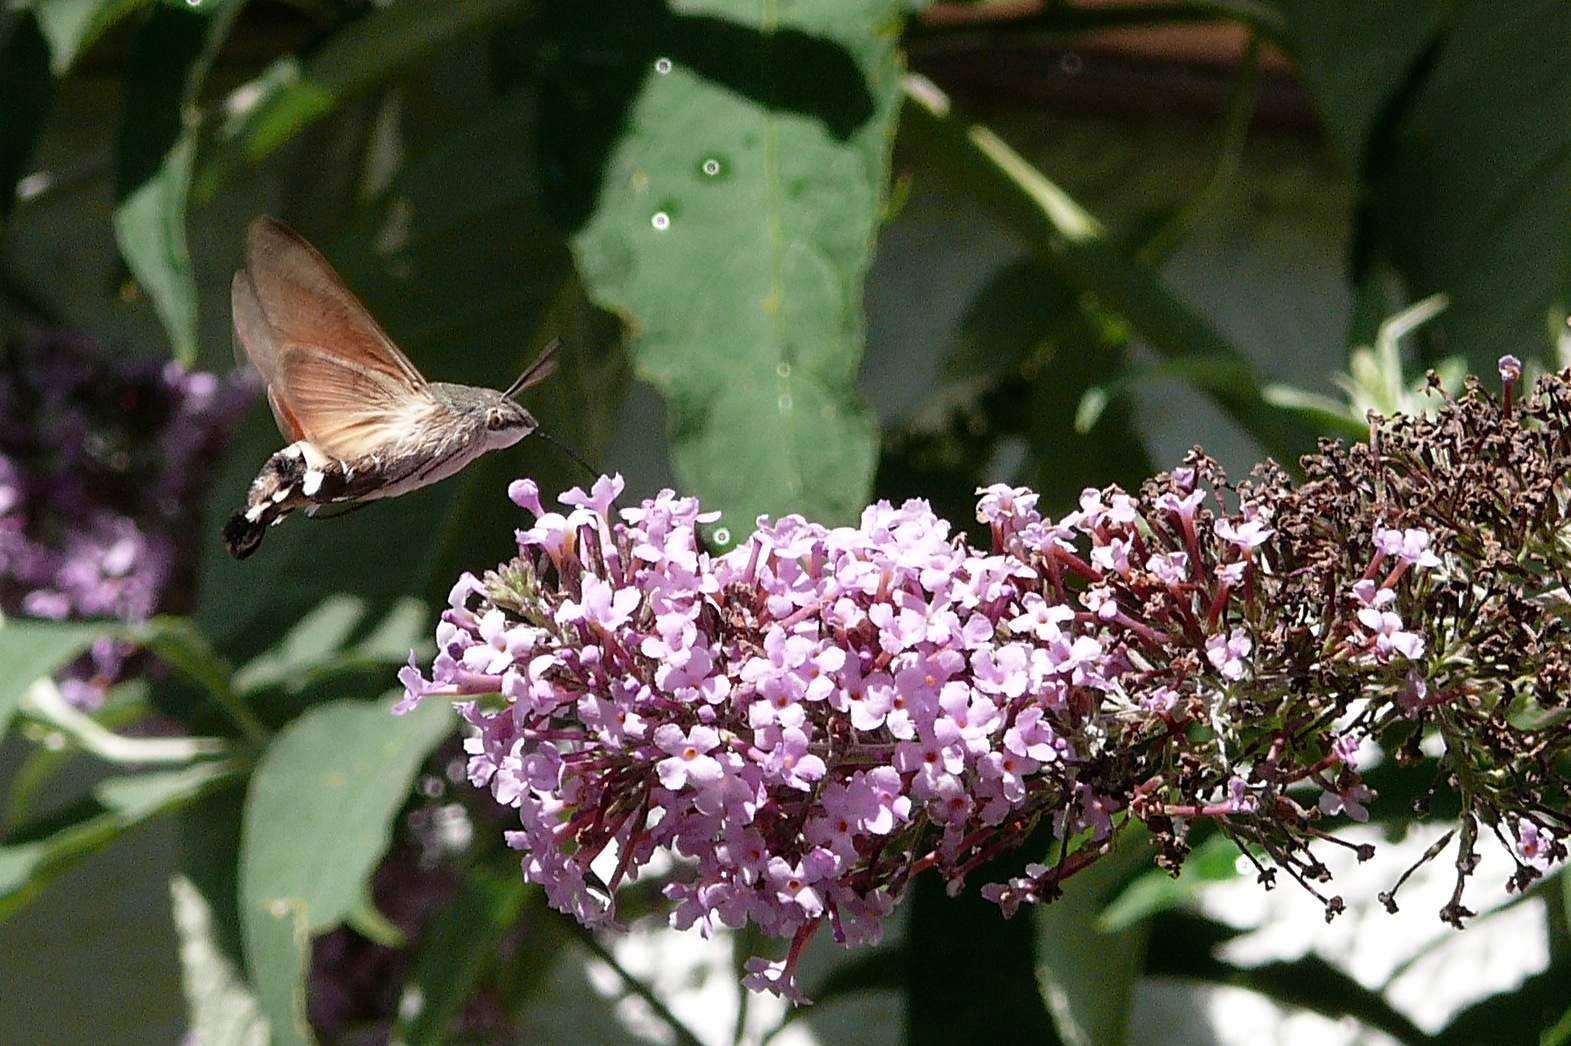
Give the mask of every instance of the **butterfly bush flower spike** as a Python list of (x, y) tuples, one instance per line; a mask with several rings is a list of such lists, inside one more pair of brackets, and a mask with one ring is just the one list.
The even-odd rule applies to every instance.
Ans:
[[(657, 850), (680, 859), (664, 886), (673, 925), (706, 933), (750, 924), (786, 943), (783, 958), (751, 960), (746, 983), (799, 1000), (795, 966), (806, 941), (823, 929), (845, 944), (871, 943), (914, 875), (931, 869), (957, 891), (995, 856), (1025, 844), (1041, 859), (1020, 876), (982, 888), (1006, 912), (1057, 896), (1063, 881), (1101, 857), (1129, 823), (1143, 823), (1163, 868), (1179, 869), (1195, 823), (1206, 820), (1253, 856), (1267, 881), (1282, 872), (1338, 912), (1313, 848), (1379, 800), (1360, 763), (1360, 744), (1385, 746), (1398, 764), (1418, 759), (1423, 736), (1440, 734), (1460, 792), (1463, 825), (1501, 825), (1522, 888), (1566, 856), (1565, 717), (1521, 714), (1563, 707), (1571, 680), (1564, 620), (1546, 609), (1569, 580), (1562, 541), (1571, 449), (1571, 390), (1557, 377), (1509, 416), (1475, 385), (1432, 419), (1398, 418), (1381, 424), (1380, 448), (1324, 446), (1299, 485), (1269, 464), (1235, 486), (1200, 452), (1137, 492), (1087, 490), (1070, 514), (1043, 517), (1035, 492), (996, 484), (978, 491), (977, 516), (987, 547), (974, 547), (920, 501), (869, 506), (856, 526), (826, 528), (795, 516), (765, 520), (731, 552), (711, 554), (698, 537), (713, 515), (669, 491), (619, 510), (620, 477), (568, 492), (551, 512), (531, 481), (513, 483), (508, 496), (533, 518), (517, 530), (517, 557), (454, 588), (429, 674), (406, 668), (407, 705), (434, 697), (457, 700), (469, 725), (469, 778), (518, 814), (508, 840), (555, 905), (595, 927), (614, 923), (616, 889), (643, 874)], [(1447, 919), (1463, 919), (1460, 878)], [(1457, 845), (1470, 853), (1478, 832), (1464, 830)]]
[[(52, 619), (105, 618), (140, 624), (156, 613), (188, 611), (194, 577), (199, 509), (229, 435), (256, 392), (240, 375), (222, 379), (160, 359), (130, 355), (83, 333), (40, 327), (0, 349), (0, 613)], [(103, 636), (58, 678), (63, 697), (80, 708), (97, 707), (109, 686), (121, 679), (134, 646), (125, 641)]]

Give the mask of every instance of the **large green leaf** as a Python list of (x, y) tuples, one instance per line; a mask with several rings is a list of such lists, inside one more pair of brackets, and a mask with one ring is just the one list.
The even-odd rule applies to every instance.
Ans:
[(390, 715), (390, 700), (372, 706), (352, 700), (323, 704), (303, 714), (275, 739), (251, 779), (244, 817), (240, 858), (240, 911), (246, 963), (263, 1012), (282, 1041), (304, 1041), (307, 1035), (300, 1017), (309, 935), (338, 925), (368, 896), (370, 875), (389, 845), (394, 818), (407, 799), (416, 772), (427, 755), (453, 727), (452, 709), (432, 701), (406, 716)]
[(304, 904), (299, 898), (278, 898), (261, 911), (244, 910), (246, 965), (261, 1018), (270, 1028), (272, 1046), (308, 1046), (316, 1041), (307, 1021), (305, 1001), (305, 978), (308, 971), (310, 936)]
[[(990, 1046), (1001, 1043), (1028, 1043), (1051, 1046), (1063, 1041), (1055, 1032), (1054, 1019), (1042, 997), (1034, 971), (1038, 938), (1029, 918), (1004, 919), (997, 905), (982, 898), (974, 888), (951, 898), (936, 873), (919, 876), (905, 902), (910, 920), (906, 941), (905, 985), (907, 1041), (912, 1046)], [(976, 882), (1004, 881), (1023, 872), (1031, 842), (972, 872)]]
[(200, 0), (194, 3), (156, 4), (140, 29), (126, 79), (125, 112), (116, 147), (117, 203), (113, 219), (117, 242), (129, 268), (150, 299), (168, 335), (176, 357), (189, 365), (197, 352), (197, 295), (195, 277), (185, 230), (186, 209), (197, 138), (194, 105), (208, 69), (240, 7), (242, 0)]
[(1356, 167), (1362, 163), (1371, 135), (1392, 101), (1409, 80), (1425, 52), (1432, 46), (1453, 0), (1271, 0), (1287, 19), (1286, 44), (1290, 47), (1297, 70), (1311, 89), (1329, 134), (1345, 160)]
[(1565, 219), (1565, 187), (1571, 183), (1571, 137), (1564, 115), (1571, 79), (1564, 43), (1571, 35), (1571, 8), (1557, 0), (1535, 0), (1503, 5), (1484, 0), (1371, 3), (1367, 0), (1276, 0), (1290, 21), (1290, 40), (1334, 139), (1366, 182), (1360, 257), (1381, 257), (1405, 277), (1414, 299), (1444, 291), (1452, 304), (1435, 323), (1448, 352), (1465, 354), (1475, 372), (1488, 372), (1502, 353), (1539, 357), (1547, 352), (1566, 312), (1571, 266), (1571, 226)]
[(320, 705), (301, 716), (271, 744), (251, 781), (242, 842), (242, 899), (253, 915), (284, 899), (301, 905), (313, 933), (339, 924), (364, 897), (368, 878), (390, 841), (393, 818), (406, 800), (416, 771), (428, 752), (453, 729), (452, 711), (441, 702), (430, 702), (406, 716), (391, 716), (388, 702), (343, 701)]
[(1113, 930), (1102, 921), (1103, 910), (1119, 889), (1150, 862), (1150, 850), (1144, 838), (1133, 832), (1121, 836), (1118, 848), (1064, 884), (1064, 895), (1050, 904), (1035, 906), (1031, 913), (1037, 929), (1037, 974), (1045, 1000), (1054, 1014), (1061, 1038), (1067, 1043), (1117, 1046), (1126, 1040), (1135, 984), (1143, 968), (1147, 929), (1144, 922)]
[[(819, 0), (782, 7), (771, 3), (703, 5), (724, 15), (671, 14), (658, 5), (578, 4), (556, 73), (562, 93), (602, 91), (581, 140), (604, 148), (601, 156), (572, 152), (563, 172), (568, 182), (588, 179), (599, 194), (573, 245), (593, 297), (624, 317), (636, 370), (666, 395), (673, 428), (673, 466), (681, 483), (723, 512), (733, 532), (746, 531), (757, 515), (801, 512), (831, 524), (852, 521), (866, 502), (875, 461), (875, 422), (853, 387), (863, 340), (861, 293), (887, 179), (890, 137), (898, 108), (900, 68), (892, 28), (899, 6), (884, 0)], [(596, 85), (590, 66), (597, 62), (616, 72)], [(546, 146), (568, 154), (560, 139)]]

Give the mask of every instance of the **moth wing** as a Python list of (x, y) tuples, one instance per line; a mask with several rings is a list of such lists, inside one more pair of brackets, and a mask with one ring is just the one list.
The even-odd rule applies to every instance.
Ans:
[(284, 417), (298, 419), (302, 436), (330, 457), (352, 461), (415, 435), (438, 405), (425, 386), (414, 390), (382, 371), (362, 366), (355, 360), (316, 346), (285, 344), (279, 356), (279, 382), (272, 390), (280, 390)]
[(292, 442), (307, 438), (303, 426), (277, 394), (279, 348), (277, 336), (269, 323), (248, 274), (242, 271), (236, 273), (233, 279), (231, 296), (235, 354), (238, 362), (243, 365), (248, 361), (256, 367), (267, 387), (267, 400), (281, 434)]
[[(291, 344), (311, 345), (341, 356), (363, 368), (379, 372), (414, 389), (426, 386), (426, 380), (402, 353), (321, 254), (300, 235), (278, 221), (264, 216), (254, 221), (248, 233), (247, 272), (258, 301), (281, 346)], [(258, 363), (265, 377), (267, 369)]]
[(248, 239), (247, 270), (236, 273), (231, 287), (237, 354), (255, 365), (267, 386), (269, 403), (282, 435), (292, 440), (309, 440), (327, 455), (343, 459), (356, 458), (411, 430), (435, 404), (425, 379), (398, 349), (322, 256), (302, 237), (274, 219), (263, 217), (252, 224)]

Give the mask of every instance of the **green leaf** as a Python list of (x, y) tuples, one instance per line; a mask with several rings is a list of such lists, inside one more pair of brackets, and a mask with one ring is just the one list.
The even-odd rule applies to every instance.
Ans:
[[(729, 19), (667, 12), (655, 5), (635, 5), (612, 13), (603, 5), (580, 5), (559, 76), (582, 92), (591, 89), (588, 70), (569, 72), (566, 62), (580, 55), (586, 65), (610, 48), (616, 74), (586, 128), (562, 113), (560, 130), (605, 151), (571, 156), (566, 178), (603, 176), (594, 208), (573, 242), (579, 265), (594, 299), (624, 317), (636, 370), (667, 397), (673, 432), (673, 467), (682, 485), (725, 514), (725, 525), (740, 537), (759, 515), (798, 512), (830, 524), (852, 522), (866, 503), (875, 463), (876, 423), (854, 388), (863, 341), (861, 294), (888, 174), (888, 152), (899, 100), (899, 59), (889, 25), (900, 9), (886, 0), (822, 0), (785, 7), (722, 5)], [(547, 138), (547, 149), (571, 148)]]
[(1158, 868), (1147, 869), (1129, 882), (1101, 913), (1098, 926), (1107, 931), (1120, 931), (1158, 913), (1192, 901), (1200, 888), (1207, 883), (1231, 880), (1237, 876), (1238, 846), (1221, 834), (1213, 834), (1185, 858), (1181, 875), (1177, 878)]
[(50, 68), (48, 47), (40, 30), (37, 11), (24, 8), (9, 7), (0, 11), (0, 218), (7, 216), (16, 202), (16, 186), (27, 171), (35, 145), (43, 130), (54, 95), (55, 77)]
[(244, 910), (247, 967), (261, 1014), (272, 1032), (271, 1046), (307, 1046), (315, 1042), (307, 1020), (305, 1004), (305, 979), (308, 971), (310, 934), (304, 902), (298, 898), (277, 898), (259, 911)]
[(116, 147), (117, 203), (112, 221), (120, 250), (134, 277), (149, 296), (169, 338), (176, 358), (190, 365), (197, 353), (197, 290), (185, 229), (186, 208), (196, 145), (195, 101), (210, 64), (241, 5), (239, 0), (205, 0), (195, 4), (157, 4), (141, 28), (127, 73), (125, 112)]
[(428, 702), (407, 716), (390, 715), (390, 700), (371, 705), (354, 701), (335, 702), (312, 708), (279, 734), (260, 763), (250, 785), (242, 843), (242, 895), (249, 917), (265, 911), (280, 898), (299, 905), (314, 933), (340, 924), (365, 894), (370, 874), (390, 842), (393, 819), (406, 800), (420, 762), (453, 729), (453, 711), (441, 702)]
[(262, 1008), (280, 1041), (309, 1042), (303, 1019), (303, 996), (309, 936), (340, 924), (368, 893), (370, 876), (390, 842), (394, 818), (407, 800), (415, 774), (424, 758), (453, 728), (453, 711), (439, 702), (428, 702), (404, 717), (389, 714), (391, 699), (373, 706), (347, 700), (318, 706), (304, 713), (274, 740), (251, 779), (244, 816), (240, 858), (241, 919), (246, 962)]
[(337, 656), (365, 615), (365, 601), (339, 592), (329, 596), (308, 613), (271, 649), (245, 665), (235, 674), (234, 685), (243, 694), (282, 684), (326, 663)]
[(1366, 0), (1271, 0), (1287, 19), (1286, 43), (1291, 47), (1297, 70), (1310, 87), (1327, 129), (1345, 160), (1354, 165), (1362, 164), (1369, 138), (1394, 96), (1404, 88), (1427, 49), (1433, 45), (1449, 7), (1456, 6), (1449, 0), (1406, 0), (1400, 3), (1371, 3)]
[(146, 5), (151, 0), (32, 0), (31, 8), (48, 45), (52, 70), (56, 76), (63, 76), (75, 63), (80, 55), (93, 45), (105, 30), (138, 8)]
[(170, 150), (158, 172), (122, 198), (113, 215), (114, 231), (123, 256), (142, 289), (147, 293), (170, 340), (174, 357), (187, 364), (194, 362), (197, 346), (197, 310), (195, 277), (185, 231), (185, 206), (195, 143), (193, 137), (182, 137)]
[(241, 764), (231, 761), (214, 761), (179, 770), (112, 777), (98, 784), (91, 798), (55, 818), (48, 824), (21, 830), (0, 847), (0, 920), (34, 897), (48, 882), (142, 823), (185, 806), (226, 785), (242, 772)]
[(205, 200), (238, 168), (263, 158), (356, 93), (382, 81), (416, 59), (449, 44), (465, 34), (529, 8), (527, 0), (449, 0), (445, 2), (383, 4), (345, 22), (306, 53), (286, 55), (270, 64), (259, 77), (236, 90), (225, 107), (232, 115), (220, 133), (211, 157), (204, 163), (197, 178), (196, 196)]
[(1278, 460), (1292, 461), (1313, 447), (1316, 434), (1290, 412), (1272, 409), (1262, 394), (1262, 385), (1245, 356), (1205, 319), (1164, 287), (1156, 271), (1141, 265), (1110, 239), (1098, 221), (1057, 185), (1041, 173), (986, 127), (967, 123), (937, 87), (915, 75), (906, 80), (907, 105), (902, 129), (916, 154), (947, 175), (1026, 240), (1040, 263), (1064, 283), (1093, 298), (1098, 309), (1124, 318), (1159, 355), (1211, 361), (1203, 371), (1214, 379), (1205, 390), (1231, 418)]
[(1370, 3), (1365, 0), (1276, 0), (1290, 22), (1290, 40), (1331, 133), (1354, 168), (1366, 177), (1362, 256), (1377, 256), (1401, 272), (1414, 299), (1444, 291), (1452, 305), (1435, 323), (1449, 351), (1464, 353), (1475, 373), (1490, 373), (1497, 358), (1508, 351), (1529, 359), (1547, 354), (1567, 309), (1571, 228), (1564, 219), (1565, 186), (1571, 181), (1571, 134), (1563, 117), (1571, 76), (1562, 44), (1571, 27), (1566, 6), (1557, 0), (1535, 0), (1503, 6), (1483, 0)]
[(88, 649), (95, 639), (118, 627), (112, 623), (59, 622), (9, 618), (0, 618), (0, 682), (0, 738), (4, 737), (23, 696), (37, 679), (50, 676)]
[(1031, 911), (1037, 934), (1037, 975), (1043, 996), (1052, 1011), (1062, 1040), (1071, 1046), (1117, 1046), (1126, 1040), (1134, 987), (1143, 968), (1147, 926), (1143, 922), (1111, 930), (1103, 920), (1104, 907), (1136, 870), (1148, 867), (1152, 855), (1144, 837), (1128, 831), (1119, 838), (1119, 847), (1064, 884), (1064, 896), (1049, 904), (1035, 906)]
[(186, 999), (190, 1039), (205, 1046), (268, 1046), (269, 1027), (241, 973), (222, 948), (217, 937), (213, 912), (200, 892), (187, 878), (177, 875), (171, 881), (173, 920), (180, 943), (183, 991)]
[[(938, 876), (929, 873), (917, 878), (905, 903), (910, 919), (904, 958), (907, 1042), (913, 1046), (990, 1046), (997, 1043), (1030, 1043), (1049, 1046), (1060, 1041), (1033, 972), (1039, 938), (1028, 918), (1003, 919), (998, 907), (973, 890), (956, 897), (948, 897)], [(1003, 881), (1024, 871), (1028, 852), (1041, 853), (1030, 841), (1020, 849), (974, 871), (977, 882)]]

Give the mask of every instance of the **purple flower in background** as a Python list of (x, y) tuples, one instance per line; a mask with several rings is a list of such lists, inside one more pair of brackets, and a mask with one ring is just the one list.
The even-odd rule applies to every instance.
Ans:
[[(40, 328), (0, 349), (0, 612), (53, 619), (108, 618), (137, 623), (157, 612), (182, 609), (189, 594), (200, 511), (213, 470), (231, 429), (256, 392), (240, 373), (224, 381), (165, 360), (129, 355), (81, 332)], [(125, 644), (104, 638), (62, 676), (62, 693), (76, 705), (93, 706), (118, 676), (128, 651)]]

